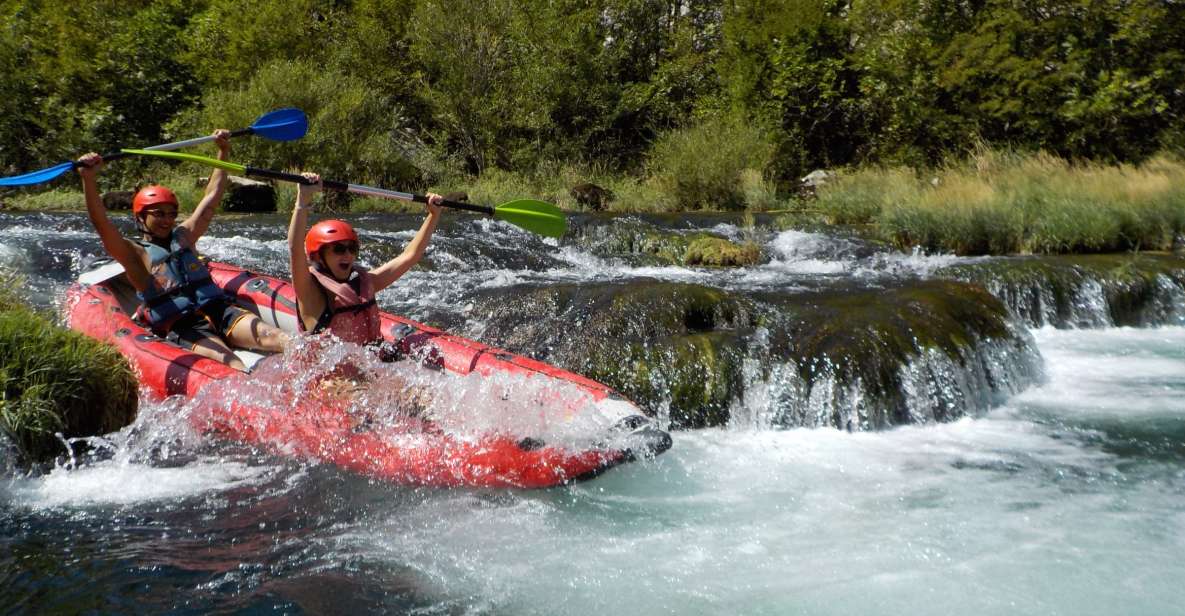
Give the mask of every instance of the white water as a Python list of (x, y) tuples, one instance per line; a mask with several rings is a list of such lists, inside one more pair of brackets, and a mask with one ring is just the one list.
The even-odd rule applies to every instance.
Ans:
[[(1049, 380), (980, 418), (873, 433), (768, 429), (760, 396), (738, 402), (752, 419), (728, 429), (675, 433), (675, 447), (655, 461), (625, 465), (587, 483), (544, 492), (411, 490), (362, 480), (322, 465), (308, 465), (212, 441), (189, 430), (175, 405), (148, 405), (136, 426), (115, 437), (109, 458), (41, 476), (0, 478), (5, 528), (22, 548), (67, 563), (36, 582), (1, 577), (58, 595), (95, 585), (102, 599), (124, 591), (138, 599), (151, 580), (157, 608), (229, 612), (246, 605), (262, 612), (273, 603), (235, 603), (237, 597), (266, 597), (268, 580), (329, 597), (328, 606), (375, 605), (371, 583), (385, 593), (409, 592), (420, 613), (513, 614), (1181, 614), (1185, 534), (1185, 327), (1146, 330), (1034, 331)], [(842, 240), (789, 230), (767, 238), (768, 264), (738, 272), (672, 267), (636, 267), (566, 246), (528, 270), (436, 241), (428, 252), (437, 269), (416, 270), (382, 297), (385, 307), (408, 313), (461, 300), (474, 289), (523, 283), (590, 282), (650, 277), (730, 287), (792, 286), (814, 276), (925, 275), (954, 257), (863, 255)], [(90, 234), (25, 225), (10, 228), (0, 260), (35, 276), (51, 262), (70, 269), (98, 244)], [(201, 240), (209, 255), (267, 271), (283, 261), (282, 231), (241, 229)], [(487, 221), (479, 237), (498, 245), (525, 241), (522, 233)], [(459, 384), (449, 408), (473, 411), (472, 388)], [(61, 288), (60, 280), (32, 280), (35, 288)], [(70, 576), (73, 569), (102, 580), (101, 584)], [(280, 532), (292, 517), (313, 520)], [(71, 607), (106, 605), (94, 599)]]
[[(1185, 481), (1180, 453), (1159, 456), (1156, 442), (1139, 448), (1140, 421), (1157, 420), (1179, 426), (1185, 422), (1185, 327), (1150, 330), (1035, 331), (1050, 380), (982, 418), (875, 433), (848, 433), (825, 429), (780, 431), (736, 429), (676, 433), (675, 448), (655, 461), (626, 465), (585, 484), (543, 492), (412, 491), (371, 485), (375, 498), (397, 498), (363, 516), (350, 515), (307, 538), (321, 553), (318, 567), (349, 563), (402, 570), (432, 604), (469, 613), (524, 614), (869, 614), (1177, 614), (1185, 599), (1180, 580), (1185, 573)], [(20, 507), (83, 511), (99, 503), (125, 508), (242, 488), (279, 471), (278, 462), (194, 459), (176, 468), (118, 458), (81, 469), (10, 481), (9, 498)], [(283, 490), (298, 502), (326, 490), (344, 489), (297, 473)]]

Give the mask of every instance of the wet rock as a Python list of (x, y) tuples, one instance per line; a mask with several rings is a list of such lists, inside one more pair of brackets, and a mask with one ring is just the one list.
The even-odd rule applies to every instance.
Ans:
[(667, 416), (674, 426), (696, 427), (738, 423), (789, 426), (829, 426), (854, 430), (876, 429), (899, 424), (949, 420), (984, 411), (1002, 396), (1017, 392), (1039, 378), (1039, 359), (1026, 332), (1010, 325), (1005, 307), (980, 287), (951, 281), (909, 282), (889, 289), (841, 288), (819, 292), (741, 294), (695, 285), (649, 281), (639, 283), (555, 286), (477, 298), (472, 313), (485, 327), (479, 334), (487, 342), (536, 356), (614, 387), (652, 413)]
[(640, 264), (657, 265), (718, 266), (722, 267), (754, 265), (763, 261), (763, 253), (755, 242), (736, 242), (717, 234), (704, 231), (685, 231), (659, 228), (636, 219), (623, 219), (612, 225), (602, 225), (584, 229), (575, 239), (582, 246), (598, 256), (609, 258), (626, 258)]
[(1074, 255), (1000, 258), (944, 268), (935, 275), (981, 284), (1007, 305), (1012, 315), (1032, 327), (1101, 327), (1124, 326), (1144, 327), (1169, 324), (1185, 324), (1185, 258), (1164, 254)]
[(449, 192), (442, 195), (444, 199), (449, 201), (464, 202), (468, 202), (469, 196), (467, 192), (461, 191), (452, 191), (454, 192)]
[(686, 265), (699, 265), (723, 267), (730, 267), (754, 265), (760, 262), (762, 256), (760, 248), (754, 243), (750, 242), (742, 243), (735, 243), (727, 239), (709, 236), (699, 236), (688, 242), (682, 261)]
[(111, 211), (125, 211), (131, 209), (134, 195), (134, 191), (110, 191), (102, 194), (102, 202), (106, 210)]
[(746, 337), (752, 334), (756, 321), (755, 303), (720, 290), (693, 285), (653, 282), (642, 284), (562, 285), (483, 297), (473, 311), (486, 326), (484, 339), (511, 349), (546, 349), (541, 358), (612, 386), (653, 413), (668, 405), (672, 421), (682, 426), (717, 425), (726, 421), (733, 390), (737, 390)]
[(576, 202), (584, 208), (591, 211), (603, 211), (607, 206), (615, 197), (612, 191), (591, 183), (581, 183), (574, 186), (570, 189), (570, 195)]
[(236, 176), (230, 176), (227, 191), (222, 200), (221, 209), (226, 212), (241, 213), (267, 213), (276, 211), (276, 192), (274, 187), (270, 184)]
[(882, 289), (834, 289), (816, 293), (768, 298), (778, 311), (769, 328), (773, 360), (786, 360), (786, 368), (798, 371), (780, 394), (793, 401), (763, 420), (784, 425), (827, 425), (850, 430), (876, 429), (901, 424), (947, 421), (983, 412), (1007, 396), (1019, 392), (1040, 378), (1040, 359), (1026, 330), (1011, 325), (1004, 305), (978, 286), (949, 281), (913, 281)]

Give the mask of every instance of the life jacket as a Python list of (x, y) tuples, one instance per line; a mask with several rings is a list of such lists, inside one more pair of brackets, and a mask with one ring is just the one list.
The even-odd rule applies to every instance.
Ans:
[(319, 317), (312, 334), (328, 331), (344, 341), (360, 344), (382, 341), (380, 315), (375, 298), (375, 291), (373, 287), (373, 276), (365, 268), (355, 265), (349, 280), (345, 282), (338, 281), (315, 265), (310, 265), (309, 270), (326, 294), (326, 309)]
[(136, 315), (155, 330), (167, 330), (177, 320), (203, 307), (213, 301), (226, 299), (224, 292), (212, 280), (208, 268), (199, 259), (188, 240), (182, 244), (175, 228), (170, 237), (170, 246), (168, 250), (152, 242), (136, 240), (147, 252), (150, 258), (150, 274), (149, 289), (136, 295), (143, 301)]

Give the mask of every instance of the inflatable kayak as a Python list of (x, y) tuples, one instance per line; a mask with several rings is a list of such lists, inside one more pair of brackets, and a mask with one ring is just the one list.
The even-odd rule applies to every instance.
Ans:
[[(587, 479), (626, 461), (660, 454), (671, 446), (671, 438), (632, 404), (599, 383), (564, 370), (423, 325), (408, 319), (383, 313), (381, 331), (388, 344), (413, 371), (437, 371), (448, 376), (527, 383), (537, 394), (531, 404), (596, 433), (583, 435), (580, 446), (486, 426), (476, 433), (442, 428), (432, 417), (409, 416), (374, 426), (358, 421), (352, 405), (319, 396), (297, 396), (283, 402), (254, 395), (237, 395), (236, 389), (247, 390), (260, 368), (246, 375), (217, 361), (202, 357), (156, 336), (132, 318), (139, 301), (118, 264), (107, 262), (85, 272), (68, 292), (63, 311), (71, 328), (114, 345), (129, 359), (148, 395), (160, 398), (176, 396), (210, 401), (189, 417), (198, 429), (280, 453), (328, 462), (365, 475), (410, 485), (540, 488)], [(259, 315), (263, 321), (295, 334), (297, 327), (295, 293), (291, 283), (212, 261), (208, 265), (215, 282), (243, 307)], [(235, 351), (249, 367), (258, 363), (262, 356), (244, 351)], [(539, 408), (522, 408), (522, 414), (539, 414)], [(215, 395), (198, 396), (209, 387)]]

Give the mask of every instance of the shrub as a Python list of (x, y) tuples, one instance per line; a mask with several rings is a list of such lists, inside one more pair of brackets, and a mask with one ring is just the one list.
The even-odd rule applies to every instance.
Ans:
[(920, 189), (919, 182), (913, 171), (907, 168), (888, 168), (872, 167), (844, 174), (822, 185), (817, 191), (817, 205), (832, 224), (866, 224), (876, 221), (886, 207), (917, 201)]
[(738, 117), (714, 117), (692, 127), (672, 130), (660, 136), (651, 150), (649, 158), (649, 171), (656, 185), (670, 196), (677, 208), (690, 210), (743, 209), (747, 199), (742, 184), (742, 173), (751, 169), (764, 174), (773, 161), (774, 147), (770, 134), (761, 126)]

